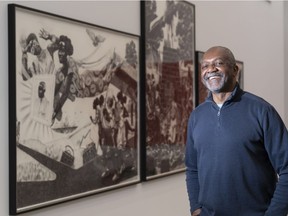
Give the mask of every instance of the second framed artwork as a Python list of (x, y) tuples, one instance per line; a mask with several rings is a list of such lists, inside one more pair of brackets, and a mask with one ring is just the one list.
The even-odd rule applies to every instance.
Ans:
[(10, 214), (15, 214), (124, 186), (140, 182), (139, 148), (139, 78), (140, 74), (139, 65), (139, 49), (140, 41), (139, 36), (102, 27), (18, 5), (11, 4), (8, 8), (9, 16), (9, 122)]
[(186, 130), (188, 118), (195, 105), (195, 78), (194, 74), (195, 70), (195, 8), (193, 4), (185, 1), (152, 1), (141, 1), (141, 10), (142, 26), (141, 24), (142, 45), (144, 52), (143, 59), (145, 71), (145, 106), (146, 110), (145, 115), (145, 162), (145, 175), (147, 180), (183, 171), (185, 168), (184, 160), (186, 137)]

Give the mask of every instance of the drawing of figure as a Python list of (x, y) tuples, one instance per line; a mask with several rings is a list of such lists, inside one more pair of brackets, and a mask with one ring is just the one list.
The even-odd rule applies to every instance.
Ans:
[(127, 110), (122, 107), (121, 110), (119, 124), (117, 136), (117, 144), (118, 146), (116, 147), (120, 148), (120, 149), (125, 147), (126, 145), (127, 140), (125, 134), (126, 134), (125, 125), (124, 120), (125, 122), (125, 117)]
[(45, 96), (46, 87), (46, 83), (43, 81), (42, 80), (39, 84), (38, 89), (38, 96), (35, 101), (34, 104), (34, 114), (35, 116), (40, 118), (45, 119), (47, 118), (47, 113), (49, 106), (49, 102), (47, 98)]
[[(37, 37), (34, 33), (30, 33), (26, 39), (22, 39), (20, 42), (22, 47), (22, 67), (21, 72), (23, 80), (25, 81), (29, 79), (35, 75), (44, 74), (53, 74), (54, 72), (55, 66), (53, 56), (53, 54), (56, 50), (56, 46), (55, 44), (57, 39), (54, 35), (50, 35), (50, 40), (53, 42), (49, 45), (48, 45), (46, 49), (44, 49), (41, 47)], [(36, 59), (32, 61), (32, 65), (28, 65), (28, 52), (32, 55), (36, 56)], [(44, 38), (43, 30), (41, 30), (39, 34), (39, 38)]]
[(91, 115), (90, 118), (90, 119), (92, 123), (90, 129), (90, 138), (95, 144), (98, 156), (103, 154), (100, 143), (101, 131), (101, 120), (100, 122), (101, 116), (100, 109), (98, 108), (100, 100), (97, 98), (96, 98), (93, 103), (93, 108), (95, 111), (94, 119)]
[(114, 119), (114, 98), (109, 96), (105, 98), (105, 101), (104, 106), (102, 112), (102, 118), (101, 123), (102, 121), (103, 137), (103, 144), (107, 146), (111, 146), (115, 147), (114, 138), (113, 140), (114, 134), (114, 126), (115, 128)]
[(123, 148), (127, 147), (129, 136), (128, 138), (129, 131), (134, 132), (135, 130), (131, 125), (129, 121), (129, 115), (128, 111), (126, 107), (127, 97), (124, 95), (123, 94), (121, 90), (117, 95), (118, 103), (120, 103), (120, 114), (118, 131), (117, 138), (117, 144), (119, 148)]
[(56, 80), (54, 96), (54, 111), (52, 117), (52, 125), (56, 119), (61, 120), (62, 118), (62, 108), (67, 99), (74, 101), (76, 96), (75, 95), (79, 87), (79, 79), (78, 68), (76, 63), (72, 57), (74, 51), (73, 46), (71, 40), (66, 36), (62, 35), (57, 39), (58, 50), (58, 54), (59, 62), (63, 65), (56, 71)]

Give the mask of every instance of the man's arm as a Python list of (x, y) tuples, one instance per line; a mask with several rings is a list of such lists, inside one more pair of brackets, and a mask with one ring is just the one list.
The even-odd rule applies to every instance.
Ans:
[(23, 80), (25, 81), (31, 78), (33, 75), (29, 68), (28, 67), (28, 55), (27, 53), (29, 49), (30, 49), (32, 45), (32, 41), (30, 41), (30, 42), (27, 46), (23, 47), (22, 52), (22, 66), (21, 71)]
[(39, 33), (39, 37), (45, 40), (50, 40), (51, 42), (52, 43), (47, 46), (47, 49), (53, 59), (53, 53), (57, 50), (59, 49), (59, 44), (58, 46), (59, 40), (59, 38), (58, 37), (54, 35), (49, 33), (49, 32), (42, 28)]
[(197, 162), (197, 153), (194, 147), (193, 138), (192, 139), (193, 123), (192, 116), (191, 114), (188, 123), (187, 137), (186, 150), (185, 160), (186, 168), (186, 183), (187, 189), (190, 205), (190, 211), (192, 216), (197, 215), (198, 211), (201, 207), (202, 206), (198, 203), (199, 187), (198, 175)]
[(265, 147), (269, 156), (271, 162), (274, 168), (279, 175), (279, 179), (272, 199), (269, 207), (264, 216), (287, 216), (288, 212), (288, 159), (288, 133), (286, 128), (282, 120), (276, 111), (272, 106), (269, 111), (268, 110), (263, 118), (264, 140)]

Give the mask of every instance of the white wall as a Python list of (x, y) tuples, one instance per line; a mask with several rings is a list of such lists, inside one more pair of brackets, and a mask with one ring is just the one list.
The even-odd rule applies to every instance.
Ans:
[(284, 20), (286, 20), (286, 22), (284, 22), (284, 86), (285, 90), (284, 95), (284, 101), (285, 119), (286, 125), (288, 128), (288, 63), (287, 59), (288, 55), (288, 21), (287, 23), (288, 17), (288, 2), (286, 1), (285, 0), (283, 9), (284, 11)]
[[(284, 70), (284, 35), (283, 2), (279, 1), (270, 3), (266, 1), (220, 1), (206, 2), (196, 1), (196, 48), (202, 51), (204, 51), (211, 46), (219, 44), (229, 47), (235, 53), (235, 58), (244, 62), (244, 89), (262, 97), (274, 105), (284, 120)], [(288, 127), (288, 120), (286, 124)]]
[[(286, 38), (286, 49), (284, 50), (284, 15), (283, 2), (273, 2), (259, 1), (219, 2), (195, 1), (196, 9), (196, 49), (204, 51), (211, 46), (220, 44), (231, 48), (237, 59), (244, 62), (244, 83), (245, 89), (258, 94), (274, 105), (282, 117), (286, 116), (286, 125), (288, 125), (287, 108), (287, 87), (283, 84), (288, 81), (287, 72), (287, 62), (284, 67), (284, 51), (286, 52), (286, 59), (288, 51)], [(42, 216), (59, 215), (80, 216), (97, 215), (106, 216), (123, 215), (130, 216), (134, 215), (143, 216), (170, 216), (189, 215), (189, 210), (185, 186), (185, 177), (182, 173), (175, 175), (135, 185), (61, 204), (27, 213), (22, 215)], [(139, 14), (140, 6), (138, 1), (120, 2), (122, 1), (110, 2), (91, 1), (87, 2), (58, 2), (54, 1), (48, 2), (30, 2), (18, 1), (19, 4), (97, 24), (139, 35), (140, 31), (140, 19)], [(7, 2), (0, 1), (0, 26), (1, 36), (0, 45), (1, 49), (0, 56), (0, 65), (2, 77), (0, 84), (2, 91), (0, 91), (0, 100), (2, 104), (0, 108), (0, 118), (2, 122), (0, 126), (0, 142), (2, 146), (0, 153), (0, 216), (8, 215), (8, 159), (8, 81), (7, 6)], [(286, 27), (286, 37), (287, 39), (287, 22)], [(287, 2), (284, 7), (288, 8)]]

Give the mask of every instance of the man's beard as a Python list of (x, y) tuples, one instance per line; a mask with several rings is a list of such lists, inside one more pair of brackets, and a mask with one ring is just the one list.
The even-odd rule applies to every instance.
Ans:
[[(225, 82), (227, 78), (223, 73), (215, 72), (213, 72), (208, 74), (204, 77), (202, 79), (203, 84), (205, 85), (208, 90), (214, 93), (220, 93), (223, 88), (225, 84)], [(217, 78), (212, 78), (212, 77), (216, 77)], [(214, 79), (216, 80), (213, 80)]]

